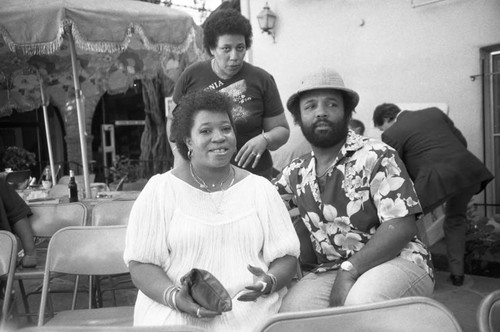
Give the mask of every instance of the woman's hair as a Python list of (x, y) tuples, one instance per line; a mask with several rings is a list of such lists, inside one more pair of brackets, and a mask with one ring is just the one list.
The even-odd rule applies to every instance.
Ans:
[(208, 54), (211, 54), (211, 50), (217, 46), (218, 38), (223, 35), (227, 34), (232, 35), (243, 35), (245, 39), (245, 45), (248, 50), (252, 44), (252, 27), (249, 20), (246, 18), (239, 12), (233, 9), (226, 9), (213, 12), (207, 19), (204, 25), (203, 45)]
[(226, 94), (213, 90), (202, 90), (185, 95), (181, 100), (179, 104), (174, 111), (172, 127), (176, 129), (173, 132), (177, 149), (183, 158), (188, 160), (188, 148), (185, 143), (185, 139), (191, 137), (191, 130), (194, 124), (194, 119), (198, 112), (202, 111), (206, 111), (214, 113), (224, 113), (228, 115), (233, 131), (235, 131), (234, 121), (232, 117), (233, 100)]
[(389, 103), (385, 103), (376, 107), (373, 116), (373, 120), (375, 127), (378, 127), (383, 125), (386, 119), (390, 121), (394, 120), (399, 112), (401, 111), (399, 107), (394, 104)]

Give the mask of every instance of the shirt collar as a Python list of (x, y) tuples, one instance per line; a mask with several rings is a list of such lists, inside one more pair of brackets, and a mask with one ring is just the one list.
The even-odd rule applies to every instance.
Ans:
[[(336, 159), (334, 160), (333, 164), (337, 164), (345, 157), (350, 154), (352, 154), (363, 147), (367, 138), (363, 136), (357, 134), (353, 131), (349, 129), (347, 135), (346, 141), (340, 150), (338, 155)], [(314, 152), (311, 152), (311, 160), (307, 168), (307, 173), (311, 173), (315, 172), (315, 166), (316, 162), (314, 156)]]

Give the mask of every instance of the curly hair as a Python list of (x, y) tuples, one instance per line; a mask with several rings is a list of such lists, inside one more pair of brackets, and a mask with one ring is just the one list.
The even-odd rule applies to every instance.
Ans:
[(373, 120), (375, 127), (378, 127), (383, 125), (386, 119), (390, 121), (391, 121), (395, 119), (397, 115), (401, 110), (399, 107), (394, 104), (389, 103), (385, 103), (380, 105), (375, 108), (373, 116)]
[(211, 54), (211, 49), (213, 49), (217, 46), (218, 38), (223, 35), (227, 34), (232, 35), (243, 35), (245, 39), (245, 45), (248, 50), (252, 44), (252, 27), (249, 20), (236, 10), (232, 9), (226, 9), (224, 10), (220, 10), (215, 12), (210, 15), (204, 24), (204, 28), (203, 45), (208, 54)]
[(224, 93), (213, 90), (201, 90), (187, 94), (180, 100), (178, 107), (174, 110), (172, 128), (175, 128), (174, 135), (176, 146), (179, 152), (184, 159), (188, 160), (188, 148), (185, 143), (185, 139), (191, 137), (191, 130), (193, 127), (196, 115), (202, 110), (214, 113), (225, 113), (228, 115), (233, 131), (236, 131), (232, 114), (234, 103), (231, 97)]

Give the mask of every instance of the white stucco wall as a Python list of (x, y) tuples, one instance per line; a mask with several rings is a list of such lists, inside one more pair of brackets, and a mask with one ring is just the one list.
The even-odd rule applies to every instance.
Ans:
[(407, 103), (448, 103), (450, 116), (468, 140), (470, 150), (483, 159), (482, 104), (481, 78), (471, 82), (470, 76), (480, 73), (479, 48), (500, 43), (500, 0), (447, 0), (421, 7), (413, 8), (410, 0), (269, 0), (269, 5), (278, 17), (275, 44), (269, 35), (261, 33), (256, 18), (266, 1), (262, 0), (241, 0), (242, 12), (250, 17), (254, 30), (254, 44), (249, 55), (249, 61), (269, 71), (276, 79), (284, 105), (302, 75), (320, 66), (330, 66), (338, 70), (344, 78), (345, 84), (359, 92), (361, 98), (355, 117), (365, 122), (367, 136), (380, 137), (380, 132), (373, 127), (372, 116), (374, 108), (382, 102)]

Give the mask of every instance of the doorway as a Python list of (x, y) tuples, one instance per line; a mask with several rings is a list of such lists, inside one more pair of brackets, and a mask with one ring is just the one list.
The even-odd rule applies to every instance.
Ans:
[(484, 131), (485, 161), (486, 165), (495, 176), (491, 184), (486, 187), (486, 201), (487, 215), (500, 215), (500, 180), (497, 175), (500, 174), (500, 45), (495, 45), (481, 49), (481, 58), (483, 66), (482, 74), (484, 109)]

